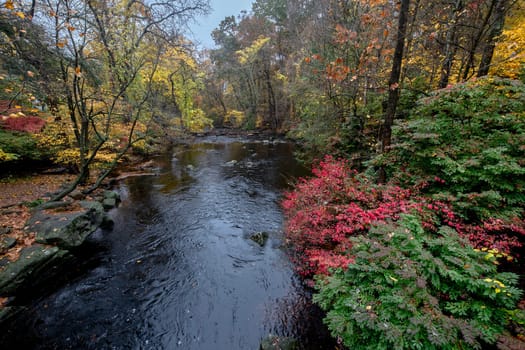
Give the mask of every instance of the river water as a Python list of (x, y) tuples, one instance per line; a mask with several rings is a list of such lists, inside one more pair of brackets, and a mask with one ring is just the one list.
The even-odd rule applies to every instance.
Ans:
[[(25, 314), (12, 323), (11, 328), (2, 330), (5, 348), (50, 349), (186, 349), (213, 350), (258, 349), (261, 340), (269, 335), (290, 336), (299, 339), (304, 349), (333, 349), (306, 290), (296, 276), (283, 248), (281, 200), (282, 192), (292, 178), (305, 174), (305, 170), (294, 160), (290, 143), (251, 141), (222, 137), (208, 137), (194, 144), (178, 147), (168, 154), (155, 160), (160, 175), (129, 178), (118, 186), (124, 202), (111, 213), (116, 225), (112, 231), (97, 231), (91, 238), (92, 253), (79, 266), (80, 274), (57, 290), (33, 303)], [(269, 238), (263, 246), (250, 239), (251, 234), (265, 231)]]

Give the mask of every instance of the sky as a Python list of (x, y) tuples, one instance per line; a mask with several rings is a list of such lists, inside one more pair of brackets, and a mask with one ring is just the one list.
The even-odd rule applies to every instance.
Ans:
[(195, 23), (191, 24), (190, 28), (193, 33), (193, 39), (201, 43), (200, 47), (209, 48), (214, 48), (214, 43), (211, 37), (211, 33), (225, 17), (233, 15), (237, 17), (242, 10), (252, 11), (251, 10), (253, 0), (210, 0), (210, 2), (212, 9), (209, 15), (196, 18)]

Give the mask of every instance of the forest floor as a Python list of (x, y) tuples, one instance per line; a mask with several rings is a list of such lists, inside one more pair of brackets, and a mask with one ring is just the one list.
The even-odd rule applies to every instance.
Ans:
[(0, 208), (4, 208), (21, 204), (28, 204), (40, 199), (49, 199), (49, 194), (57, 191), (65, 182), (73, 180), (74, 175), (68, 174), (33, 174), (33, 175), (21, 177), (9, 177), (0, 179)]
[[(17, 177), (8, 177), (0, 179), (0, 260), (6, 258), (11, 262), (17, 259), (22, 249), (33, 244), (35, 239), (34, 234), (28, 234), (24, 229), (28, 220), (31, 216), (31, 207), (37, 205), (42, 201), (50, 199), (50, 194), (57, 192), (64, 183), (73, 179), (73, 175), (67, 174), (35, 174), (29, 176)], [(0, 300), (1, 305), (3, 300)]]

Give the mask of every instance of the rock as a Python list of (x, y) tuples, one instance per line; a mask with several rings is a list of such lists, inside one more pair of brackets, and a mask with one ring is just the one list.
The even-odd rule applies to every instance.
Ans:
[(104, 191), (104, 196), (102, 200), (102, 204), (105, 210), (108, 210), (117, 207), (117, 206), (120, 201), (120, 196), (117, 192), (113, 191)]
[(24, 289), (26, 290), (32, 286), (37, 285), (41, 282), (44, 276), (48, 276), (50, 271), (58, 260), (62, 260), (68, 253), (56, 247), (48, 247), (37, 244), (22, 249), (19, 259), (13, 262), (8, 263), (0, 272), (0, 295), (4, 296), (16, 294), (20, 290)]
[(269, 236), (267, 232), (256, 232), (250, 236), (250, 239), (260, 245), (261, 247), (265, 245), (266, 241), (267, 241)]
[(78, 190), (73, 190), (68, 196), (73, 199), (76, 200), (80, 200), (85, 198), (85, 196), (82, 192)]
[(64, 208), (71, 205), (72, 203), (72, 201), (49, 201), (51, 202), (46, 202), (38, 206), (38, 209), (41, 210), (48, 210), (53, 209)]
[(114, 191), (105, 191), (104, 194), (104, 198), (109, 198), (114, 199), (118, 202), (120, 202), (120, 196), (118, 192)]
[(12, 228), (10, 227), (0, 227), (0, 235), (2, 235), (9, 234), (12, 230)]
[(5, 253), (11, 248), (15, 246), (17, 241), (16, 239), (12, 237), (7, 236), (5, 237), (0, 238), (0, 254), (4, 254)]
[(265, 339), (261, 343), (260, 350), (295, 350), (299, 349), (299, 345), (296, 339), (288, 337), (284, 337), (274, 336), (271, 335)]
[(3, 306), (5, 307), (0, 307), (0, 324), (3, 324), (4, 322), (8, 322), (13, 318), (20, 312), (26, 309), (25, 307), (17, 306)]
[(8, 258), (6, 257), (2, 257), (0, 260), (0, 269), (1, 271), (3, 267), (7, 266), (10, 262)]
[(107, 230), (112, 230), (114, 226), (114, 221), (110, 216), (106, 215), (104, 215), (102, 222), (100, 225), (100, 228)]
[(117, 205), (117, 201), (113, 198), (104, 198), (102, 202), (103, 207), (105, 210), (109, 210), (116, 207)]
[(92, 202), (84, 201), (79, 203), (83, 209), (81, 212), (49, 214), (44, 211), (37, 211), (28, 222), (29, 230), (36, 232), (36, 243), (51, 244), (67, 250), (80, 246), (90, 234), (94, 232), (103, 222), (105, 214), (102, 204), (98, 202)]

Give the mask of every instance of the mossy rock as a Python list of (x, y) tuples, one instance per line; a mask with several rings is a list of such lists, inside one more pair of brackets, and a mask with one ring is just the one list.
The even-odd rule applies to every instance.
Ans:
[(90, 234), (100, 227), (104, 221), (105, 213), (102, 204), (95, 202), (89, 202), (85, 201), (80, 203), (82, 210), (77, 212), (67, 213), (69, 212), (51, 213), (42, 210), (35, 212), (28, 223), (29, 231), (36, 232), (36, 242), (38, 243), (55, 245), (61, 248), (68, 250), (80, 246)]
[(28, 289), (32, 286), (40, 284), (46, 278), (56, 265), (60, 264), (68, 253), (67, 251), (61, 250), (57, 247), (49, 247), (37, 244), (22, 249), (20, 256), (16, 261), (7, 263), (0, 271), (0, 296), (15, 295), (19, 290)]

